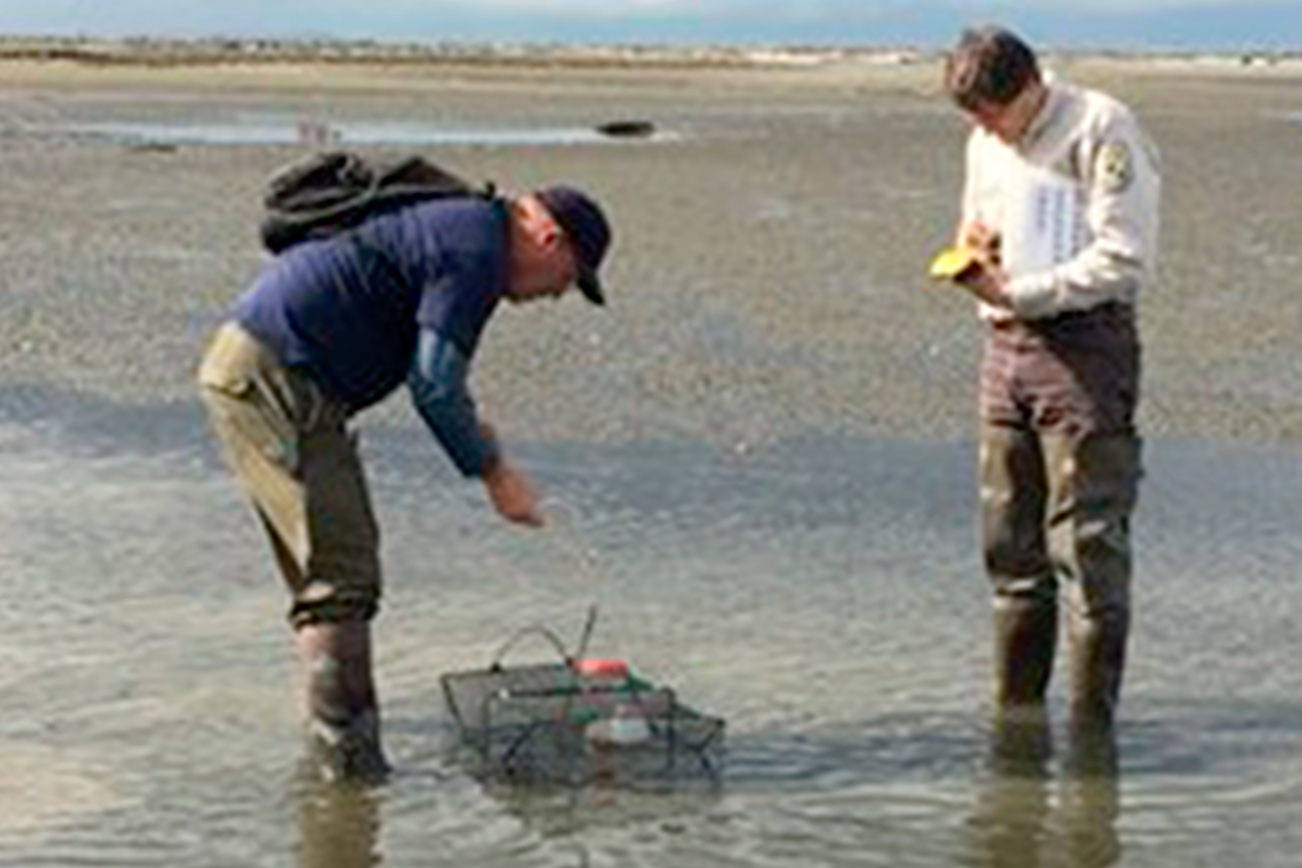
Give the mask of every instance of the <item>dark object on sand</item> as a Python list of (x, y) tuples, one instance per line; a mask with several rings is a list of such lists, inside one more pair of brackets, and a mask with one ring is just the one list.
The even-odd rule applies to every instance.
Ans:
[[(596, 614), (592, 609), (578, 653), (570, 655), (553, 633), (539, 626), (517, 632), (486, 669), (446, 673), (440, 679), (449, 710), (457, 724), (462, 741), (475, 751), (482, 776), (521, 782), (584, 785), (596, 779), (634, 784), (704, 776), (714, 780), (721, 766), (724, 721), (681, 704), (671, 688), (655, 685), (632, 672), (623, 660), (585, 658), (581, 654)], [(500, 659), (515, 641), (530, 633), (540, 633), (559, 651), (562, 661), (503, 667)]]
[(153, 141), (144, 141), (140, 142), (134, 142), (127, 145), (127, 150), (132, 153), (173, 153), (177, 151), (177, 145), (172, 143)]
[(596, 130), (603, 135), (614, 137), (647, 137), (653, 134), (655, 127), (652, 121), (645, 120), (617, 120), (596, 125)]

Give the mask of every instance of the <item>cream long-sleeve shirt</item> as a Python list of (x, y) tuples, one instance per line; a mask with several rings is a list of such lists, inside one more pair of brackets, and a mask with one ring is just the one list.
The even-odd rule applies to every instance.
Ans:
[[(1004, 265), (1011, 277), (1007, 287), (1013, 311), (981, 304), (981, 317), (992, 320), (1014, 318), (1032, 320), (1085, 309), (1113, 300), (1134, 305), (1141, 287), (1151, 282), (1154, 273), (1159, 224), (1160, 167), (1157, 149), (1126, 106), (1103, 93), (1051, 80), (1047, 100), (1018, 144), (1011, 147), (980, 127), (974, 128), (967, 145), (962, 212), (964, 222), (979, 220), (998, 231), (1004, 242)], [(1027, 219), (1023, 211), (1028, 179), (1045, 178), (1068, 185), (1077, 217), (1065, 248), (1052, 263), (1026, 269), (1006, 242), (1016, 229), (1011, 222)]]

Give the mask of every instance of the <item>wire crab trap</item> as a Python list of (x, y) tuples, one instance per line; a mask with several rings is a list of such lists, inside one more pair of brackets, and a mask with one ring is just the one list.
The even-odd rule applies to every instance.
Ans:
[[(476, 753), (482, 775), (516, 781), (581, 785), (600, 779), (632, 783), (702, 776), (716, 778), (721, 767), (724, 721), (680, 703), (673, 689), (656, 685), (631, 671), (625, 661), (583, 656), (597, 614), (591, 607), (577, 653), (570, 655), (555, 634), (540, 625), (520, 630), (502, 647), (486, 669), (444, 673), (439, 680), (462, 741)], [(518, 640), (534, 632), (542, 635), (555, 647), (561, 659), (557, 662), (504, 666), (501, 660)]]

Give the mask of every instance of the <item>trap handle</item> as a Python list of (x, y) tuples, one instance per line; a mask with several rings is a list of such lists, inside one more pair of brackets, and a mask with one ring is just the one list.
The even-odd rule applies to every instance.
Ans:
[(540, 624), (535, 624), (523, 628), (515, 632), (498, 650), (494, 655), (488, 668), (492, 671), (501, 670), (503, 658), (521, 639), (533, 634), (538, 634), (548, 641), (555, 649), (566, 666), (570, 665), (573, 659), (558, 636), (550, 629)]
[(589, 605), (586, 621), (576, 651), (571, 655), (556, 633), (542, 624), (529, 625), (517, 631), (500, 647), (491, 660), (489, 668), (494, 672), (500, 670), (506, 654), (522, 639), (533, 634), (538, 634), (548, 641), (555, 649), (565, 665), (572, 668), (575, 661), (583, 658), (597, 619), (597, 605)]

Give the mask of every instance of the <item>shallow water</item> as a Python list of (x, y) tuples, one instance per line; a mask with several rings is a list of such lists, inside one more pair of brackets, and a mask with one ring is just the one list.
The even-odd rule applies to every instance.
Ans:
[[(378, 624), (378, 667), (394, 781), (373, 793), (313, 787), (298, 771), (282, 600), (254, 525), (206, 443), (194, 405), (135, 406), (11, 388), (0, 393), (0, 523), (7, 604), (0, 616), (0, 684), (8, 711), (0, 722), (0, 756), (9, 773), (0, 787), (0, 862), (7, 864), (311, 865), (390, 864), (791, 864), (1112, 864), (1288, 864), (1302, 841), (1302, 718), (1296, 522), (1302, 503), (1296, 448), (1153, 441), (1137, 526), (1136, 623), (1114, 776), (1073, 771), (1075, 747), (1062, 730), (1061, 690), (1055, 691), (1049, 752), (991, 756), (999, 740), (986, 723), (987, 608), (974, 547), (971, 444), (806, 436), (740, 455), (685, 441), (598, 447), (560, 443), (515, 444), (553, 499), (553, 527), (531, 534), (490, 521), (477, 490), (456, 480), (419, 431), (371, 424), (363, 436), (385, 540), (388, 593)], [(690, 779), (667, 791), (483, 787), (458, 761), (436, 677), (445, 670), (481, 666), (515, 628), (538, 622), (574, 639), (590, 603), (601, 608), (592, 652), (625, 657), (699, 707), (727, 718), (727, 767), (718, 782)], [(543, 643), (515, 651), (521, 659), (549, 659)]]
[[(207, 122), (111, 121), (27, 129), (29, 133), (67, 136), (127, 144), (161, 145), (291, 145), (299, 143), (298, 118), (255, 115)], [(607, 136), (592, 128), (574, 127), (525, 127), (517, 128), (461, 127), (419, 122), (371, 121), (330, 123), (329, 130), (338, 137), (329, 143), (337, 146), (530, 145), (563, 145), (639, 141), (643, 140)]]

